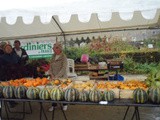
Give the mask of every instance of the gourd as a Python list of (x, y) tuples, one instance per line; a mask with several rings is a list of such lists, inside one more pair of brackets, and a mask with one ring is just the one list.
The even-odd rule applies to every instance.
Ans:
[(134, 90), (133, 93), (133, 99), (135, 103), (144, 103), (148, 101), (148, 95), (146, 91), (140, 88), (138, 88)]
[(31, 99), (35, 99), (39, 98), (39, 89), (35, 87), (32, 87), (28, 88), (28, 89), (26, 93), (27, 97), (27, 98)]
[(160, 88), (158, 87), (152, 87), (150, 90), (149, 95), (149, 99), (152, 103), (159, 104), (160, 102)]
[(19, 87), (15, 87), (14, 92), (15, 98), (21, 99), (26, 98), (26, 95), (27, 87), (23, 86), (17, 86)]
[(3, 96), (3, 90), (4, 86), (0, 85), (0, 98), (4, 97)]
[(72, 102), (78, 100), (79, 93), (77, 89), (73, 88), (69, 88), (67, 89), (66, 89), (64, 97), (66, 101)]
[(51, 100), (58, 101), (65, 99), (64, 98), (64, 92), (61, 88), (57, 87), (55, 88), (53, 88), (50, 93)]
[(102, 100), (102, 93), (99, 91), (95, 89), (94, 89), (90, 91), (89, 94), (89, 100), (92, 102), (98, 102)]
[(105, 90), (103, 93), (103, 98), (104, 100), (109, 102), (114, 100), (115, 93), (111, 90)]
[(3, 89), (3, 97), (6, 98), (13, 98), (14, 96), (14, 87), (12, 86), (5, 86)]
[(84, 102), (88, 101), (89, 98), (88, 93), (87, 91), (83, 90), (79, 92), (79, 101)]
[(47, 100), (50, 99), (50, 94), (49, 90), (45, 87), (45, 88), (40, 90), (39, 94), (39, 98), (43, 100)]

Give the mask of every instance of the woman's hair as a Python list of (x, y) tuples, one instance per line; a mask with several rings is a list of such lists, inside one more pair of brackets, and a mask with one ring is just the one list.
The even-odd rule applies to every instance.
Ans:
[(59, 48), (62, 52), (62, 44), (60, 42), (56, 42), (54, 45), (54, 47)]
[(1, 42), (0, 44), (0, 48), (3, 49), (4, 49), (4, 46), (8, 43), (4, 42)]

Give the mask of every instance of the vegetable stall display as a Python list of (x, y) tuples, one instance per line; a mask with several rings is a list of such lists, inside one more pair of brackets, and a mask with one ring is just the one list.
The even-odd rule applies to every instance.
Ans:
[[(133, 80), (125, 81), (96, 81), (92, 80), (88, 81), (74, 81), (70, 79), (63, 79), (49, 80), (46, 78), (23, 78), (21, 79), (12, 80), (5, 82), (1, 82), (0, 84), (0, 88), (1, 98), (3, 97), (8, 99), (12, 98), (23, 99), (36, 99), (49, 100), (60, 101), (64, 100), (70, 102), (78, 101), (81, 102), (95, 102), (106, 101), (111, 102), (118, 98), (118, 99), (122, 99), (121, 95), (122, 95), (123, 92), (127, 93), (126, 97), (124, 98), (129, 99), (131, 99), (132, 98), (135, 103), (144, 103), (148, 101), (148, 94), (149, 96), (149, 100), (154, 103), (160, 103), (159, 100), (160, 95), (158, 94), (160, 89), (158, 87), (157, 89), (153, 88), (148, 88), (148, 87), (144, 81)], [(127, 91), (132, 91), (130, 92)]]

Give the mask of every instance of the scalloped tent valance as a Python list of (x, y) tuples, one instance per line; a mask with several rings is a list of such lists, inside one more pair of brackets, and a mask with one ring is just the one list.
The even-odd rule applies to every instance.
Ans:
[(158, 9), (154, 18), (152, 19), (145, 19), (140, 11), (135, 11), (131, 20), (123, 20), (118, 12), (113, 12), (112, 15), (111, 19), (108, 21), (100, 21), (98, 15), (99, 14), (93, 13), (91, 16), (89, 21), (87, 22), (80, 22), (77, 14), (71, 16), (69, 22), (65, 23), (61, 23), (58, 16), (52, 16), (50, 22), (45, 24), (41, 22), (40, 16), (35, 16), (33, 22), (29, 24), (25, 24), (22, 17), (18, 17), (15, 23), (13, 24), (8, 24), (5, 17), (1, 18), (0, 26), (1, 30), (0, 35), (0, 40), (8, 40), (26, 38), (48, 37), (51, 36), (65, 36), (64, 39), (69, 39), (77, 36), (80, 37), (80, 35), (88, 34), (88, 38), (89, 36), (90, 38), (89, 33), (100, 33), (102, 34), (99, 34), (103, 36), (103, 32), (118, 30), (141, 29), (160, 28), (160, 9)]

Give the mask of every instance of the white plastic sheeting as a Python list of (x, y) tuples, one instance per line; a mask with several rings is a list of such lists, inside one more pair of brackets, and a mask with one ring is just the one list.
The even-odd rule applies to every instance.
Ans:
[(22, 17), (18, 17), (15, 23), (11, 25), (7, 23), (7, 21), (5, 17), (1, 18), (0, 27), (1, 28), (0, 35), (0, 39), (2, 40), (7, 38), (12, 39), (20, 37), (24, 38), (31, 37), (51, 36), (62, 36), (63, 34), (61, 30), (61, 29), (63, 30), (64, 34), (68, 37), (69, 36), (71, 37), (76, 34), (89, 33), (98, 32), (98, 30), (101, 34), (103, 31), (115, 30), (132, 29), (136, 29), (158, 27), (160, 26), (160, 9), (158, 9), (154, 18), (152, 19), (145, 19), (140, 11), (135, 11), (131, 20), (125, 20), (121, 19), (120, 14), (117, 12), (113, 12), (110, 20), (108, 21), (100, 21), (99, 18), (98, 14), (94, 13), (95, 14), (91, 14), (91, 16), (88, 22), (81, 22), (78, 17), (78, 15), (71, 15), (69, 22), (65, 23), (61, 23), (58, 16), (52, 16), (54, 17), (61, 28), (62, 29), (59, 28), (55, 21), (54, 21), (51, 16), (49, 23), (42, 23), (40, 16), (35, 16), (33, 20), (30, 24), (26, 24)]

